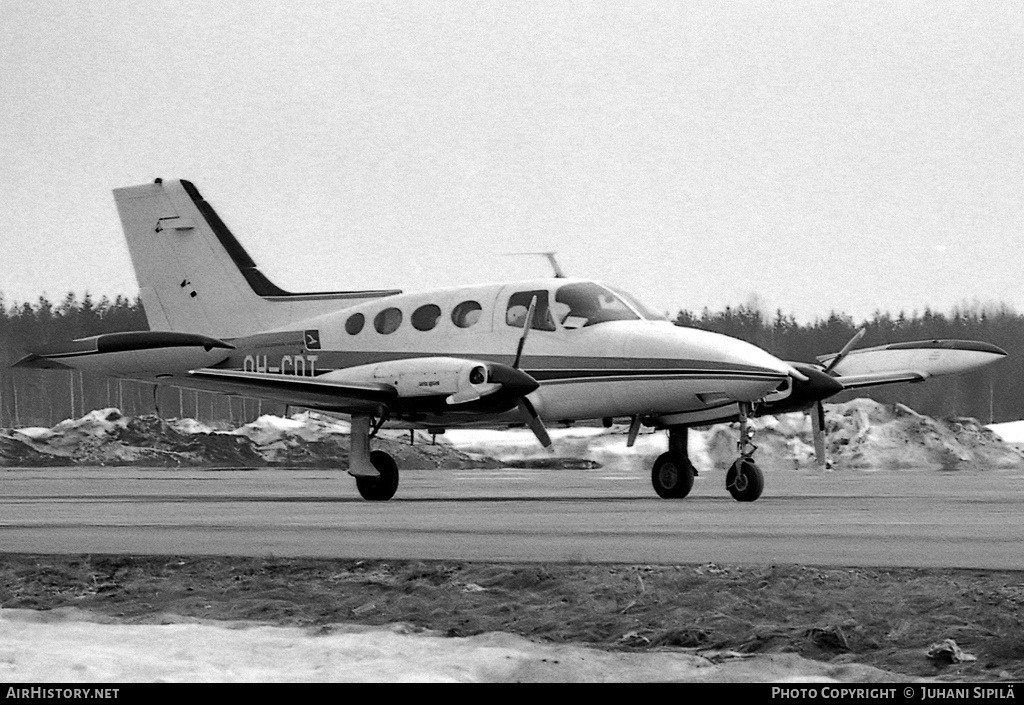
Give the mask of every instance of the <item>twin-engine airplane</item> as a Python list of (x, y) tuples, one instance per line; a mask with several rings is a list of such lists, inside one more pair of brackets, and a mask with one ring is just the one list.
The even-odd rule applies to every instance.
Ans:
[(991, 344), (960, 341), (906, 343), (850, 352), (855, 340), (820, 365), (784, 362), (746, 341), (674, 325), (649, 312), (629, 294), (597, 282), (563, 277), (406, 293), (392, 290), (292, 294), (269, 282), (193, 183), (158, 179), (153, 183), (113, 191), (151, 330), (98, 335), (36, 352), (16, 363), (22, 367), (71, 368), (154, 383), (252, 396), (348, 415), (352, 418), (349, 470), (365, 500), (389, 500), (400, 483), (397, 465), (389, 454), (369, 447), (380, 427), (417, 428), (435, 432), (466, 426), (528, 426), (545, 447), (552, 445), (545, 426), (585, 420), (629, 419), (628, 445), (632, 445), (642, 424), (668, 431), (668, 449), (652, 466), (653, 489), (663, 498), (683, 498), (690, 492), (696, 472), (687, 454), (688, 428), (738, 419), (741, 429), (738, 459), (727, 472), (727, 489), (739, 501), (756, 501), (763, 489), (763, 475), (752, 460), (754, 449), (746, 421), (752, 416), (812, 409), (820, 462), (824, 456), (821, 401), (843, 390), (968, 371), (1002, 358), (1007, 353)]

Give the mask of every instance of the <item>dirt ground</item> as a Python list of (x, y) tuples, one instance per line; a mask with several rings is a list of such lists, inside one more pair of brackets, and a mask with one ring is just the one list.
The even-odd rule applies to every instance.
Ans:
[(820, 568), (805, 566), (510, 564), (447, 562), (198, 557), (51, 556), (0, 554), (0, 607), (42, 610), (75, 607), (131, 623), (160, 621), (165, 615), (329, 628), (336, 623), (386, 624), (401, 623), (457, 637), (501, 630), (548, 643), (575, 643), (622, 651), (678, 649), (715, 658), (745, 654), (790, 652), (828, 663), (859, 663), (906, 675), (960, 681), (1010, 681), (1024, 679), (1024, 631), (1020, 615), (1024, 600), (1024, 571)]

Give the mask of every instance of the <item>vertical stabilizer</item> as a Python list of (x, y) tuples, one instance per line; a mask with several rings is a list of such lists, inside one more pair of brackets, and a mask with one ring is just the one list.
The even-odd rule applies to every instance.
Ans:
[(400, 293), (396, 290), (360, 291), (295, 294), (277, 287), (260, 272), (251, 258), (213, 209), (189, 181), (157, 180), (151, 184), (115, 189), (114, 195), (151, 329), (195, 333), (220, 337), (237, 337), (275, 328), (359, 303), (368, 299)]

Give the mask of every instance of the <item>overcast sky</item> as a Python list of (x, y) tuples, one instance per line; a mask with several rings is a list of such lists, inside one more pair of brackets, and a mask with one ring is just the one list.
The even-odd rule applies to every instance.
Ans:
[(275, 284), (294, 291), (395, 287), (410, 290), (540, 276), (551, 271), (543, 258), (505, 257), (506, 252), (555, 250), (567, 274), (615, 283), (661, 311), (717, 309), (753, 300), (807, 322), (840, 310), (859, 320), (878, 310), (896, 312), (1004, 302), (1024, 313), (1024, 2), (735, 2), (551, 2), (488, 1), (310, 2), (58, 1), (0, 0), (0, 288), (9, 303), (89, 291), (95, 297), (138, 292), (110, 189), (169, 177), (193, 180)]

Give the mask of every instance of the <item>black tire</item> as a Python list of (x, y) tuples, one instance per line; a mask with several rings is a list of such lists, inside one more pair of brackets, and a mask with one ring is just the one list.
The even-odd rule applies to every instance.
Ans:
[(657, 458), (652, 469), (652, 485), (659, 496), (666, 499), (680, 499), (686, 497), (692, 489), (695, 475), (693, 466), (685, 455), (669, 451), (663, 454)]
[(726, 487), (734, 499), (741, 502), (753, 502), (761, 496), (764, 486), (763, 472), (749, 459), (740, 457), (730, 468), (726, 477)]
[(380, 472), (380, 477), (356, 477), (357, 488), (361, 496), (368, 501), (386, 501), (391, 499), (397, 491), (399, 480), (399, 474), (396, 462), (387, 452), (375, 450), (370, 452), (370, 463)]

